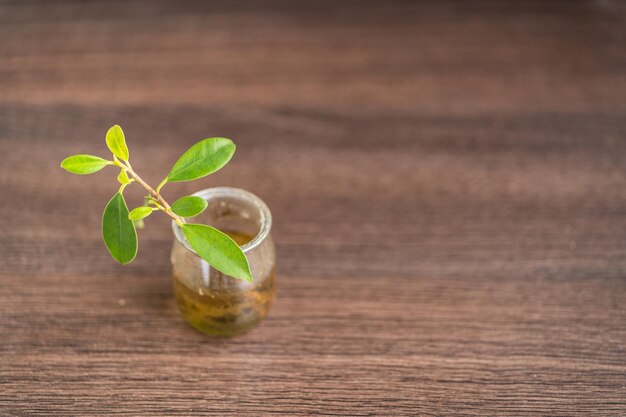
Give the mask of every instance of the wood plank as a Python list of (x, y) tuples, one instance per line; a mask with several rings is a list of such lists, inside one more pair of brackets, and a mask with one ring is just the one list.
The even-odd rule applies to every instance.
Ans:
[[(0, 231), (0, 416), (163, 415), (304, 415), (394, 416), (477, 415), (620, 416), (626, 414), (626, 216), (626, 40), (625, 9), (617, 2), (419, 2), (280, 2), (265, 3), (76, 2), (2, 2), (0, 6), (0, 216), (5, 222)], [(63, 172), (57, 164), (67, 155), (80, 152), (105, 155), (104, 132), (114, 122), (123, 125), (136, 170), (155, 185), (185, 148), (206, 135), (230, 136), (239, 144), (236, 156), (224, 170), (201, 181), (168, 185), (163, 192), (170, 199), (217, 184), (245, 188), (261, 196), (272, 209), (278, 256), (278, 299), (265, 323), (245, 336), (215, 341), (191, 330), (178, 313), (172, 296), (169, 252), (173, 240), (167, 218), (152, 216), (140, 236), (139, 256), (126, 268), (112, 262), (100, 239), (100, 212), (116, 188), (111, 171), (80, 178)], [(139, 204), (143, 192), (129, 187), (128, 203)]]

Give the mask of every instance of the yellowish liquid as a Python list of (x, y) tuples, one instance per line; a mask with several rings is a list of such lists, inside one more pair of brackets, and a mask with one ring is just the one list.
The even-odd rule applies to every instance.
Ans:
[[(217, 289), (193, 289), (184, 284), (178, 277), (174, 275), (174, 291), (178, 306), (185, 319), (195, 328), (204, 333), (219, 336), (232, 336), (246, 332), (257, 325), (267, 314), (275, 296), (275, 278), (273, 270), (267, 278), (259, 277), (260, 284), (245, 291), (231, 288)], [(231, 232), (225, 232), (241, 246), (252, 240), (252, 236)], [(217, 279), (233, 280), (233, 278), (224, 276)]]

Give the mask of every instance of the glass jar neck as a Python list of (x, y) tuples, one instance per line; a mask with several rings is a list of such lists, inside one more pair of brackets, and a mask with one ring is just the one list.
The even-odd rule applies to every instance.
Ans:
[[(225, 232), (237, 232), (249, 234), (252, 239), (241, 247), (244, 253), (252, 250), (260, 245), (269, 235), (272, 223), (271, 212), (265, 203), (257, 196), (245, 190), (231, 187), (216, 187), (202, 190), (192, 194), (206, 200), (208, 204), (207, 209), (200, 215), (186, 220), (192, 223), (206, 224)], [(172, 226), (175, 237), (185, 248), (195, 253), (187, 241), (179, 225), (172, 221)]]

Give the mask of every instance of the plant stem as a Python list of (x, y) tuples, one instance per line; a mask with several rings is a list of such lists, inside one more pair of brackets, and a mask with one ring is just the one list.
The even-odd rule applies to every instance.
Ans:
[(158, 193), (160, 193), (161, 188), (168, 182), (168, 178), (167, 177), (157, 186), (156, 191)]
[(160, 194), (158, 191), (156, 191), (140, 177), (135, 172), (130, 166), (130, 164), (125, 164), (120, 161), (119, 163), (122, 168), (127, 172), (130, 177), (140, 184), (152, 195), (155, 200), (159, 202), (161, 207), (157, 207), (171, 217), (179, 226), (182, 226), (185, 222), (183, 218), (177, 215), (172, 211), (170, 206)]

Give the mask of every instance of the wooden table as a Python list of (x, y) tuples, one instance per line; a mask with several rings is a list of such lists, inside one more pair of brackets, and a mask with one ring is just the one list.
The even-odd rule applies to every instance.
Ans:
[[(626, 8), (617, 0), (598, 2), (504, 2), (452, 3), (285, 1), (259, 2), (1, 2), (0, 7), (0, 323), (0, 416), (377, 415), (405, 416), (476, 415), (625, 416), (626, 404)], [(110, 260), (99, 235), (102, 208), (117, 188), (112, 170), (87, 177), (71, 176), (57, 166), (66, 155), (82, 152), (107, 155), (103, 135), (114, 122), (124, 126), (134, 168), (155, 185), (185, 148), (203, 137), (219, 135), (235, 138), (239, 148), (233, 162), (218, 174), (196, 182), (167, 185), (167, 199), (214, 185), (240, 186), (261, 196), (273, 210), (279, 265), (279, 295), (269, 318), (250, 334), (230, 340), (212, 340), (190, 329), (178, 313), (171, 293), (169, 252), (173, 240), (167, 217), (154, 216), (140, 236), (140, 251), (135, 263), (123, 268)], [(131, 186), (126, 196), (132, 206), (140, 203), (141, 190)]]

